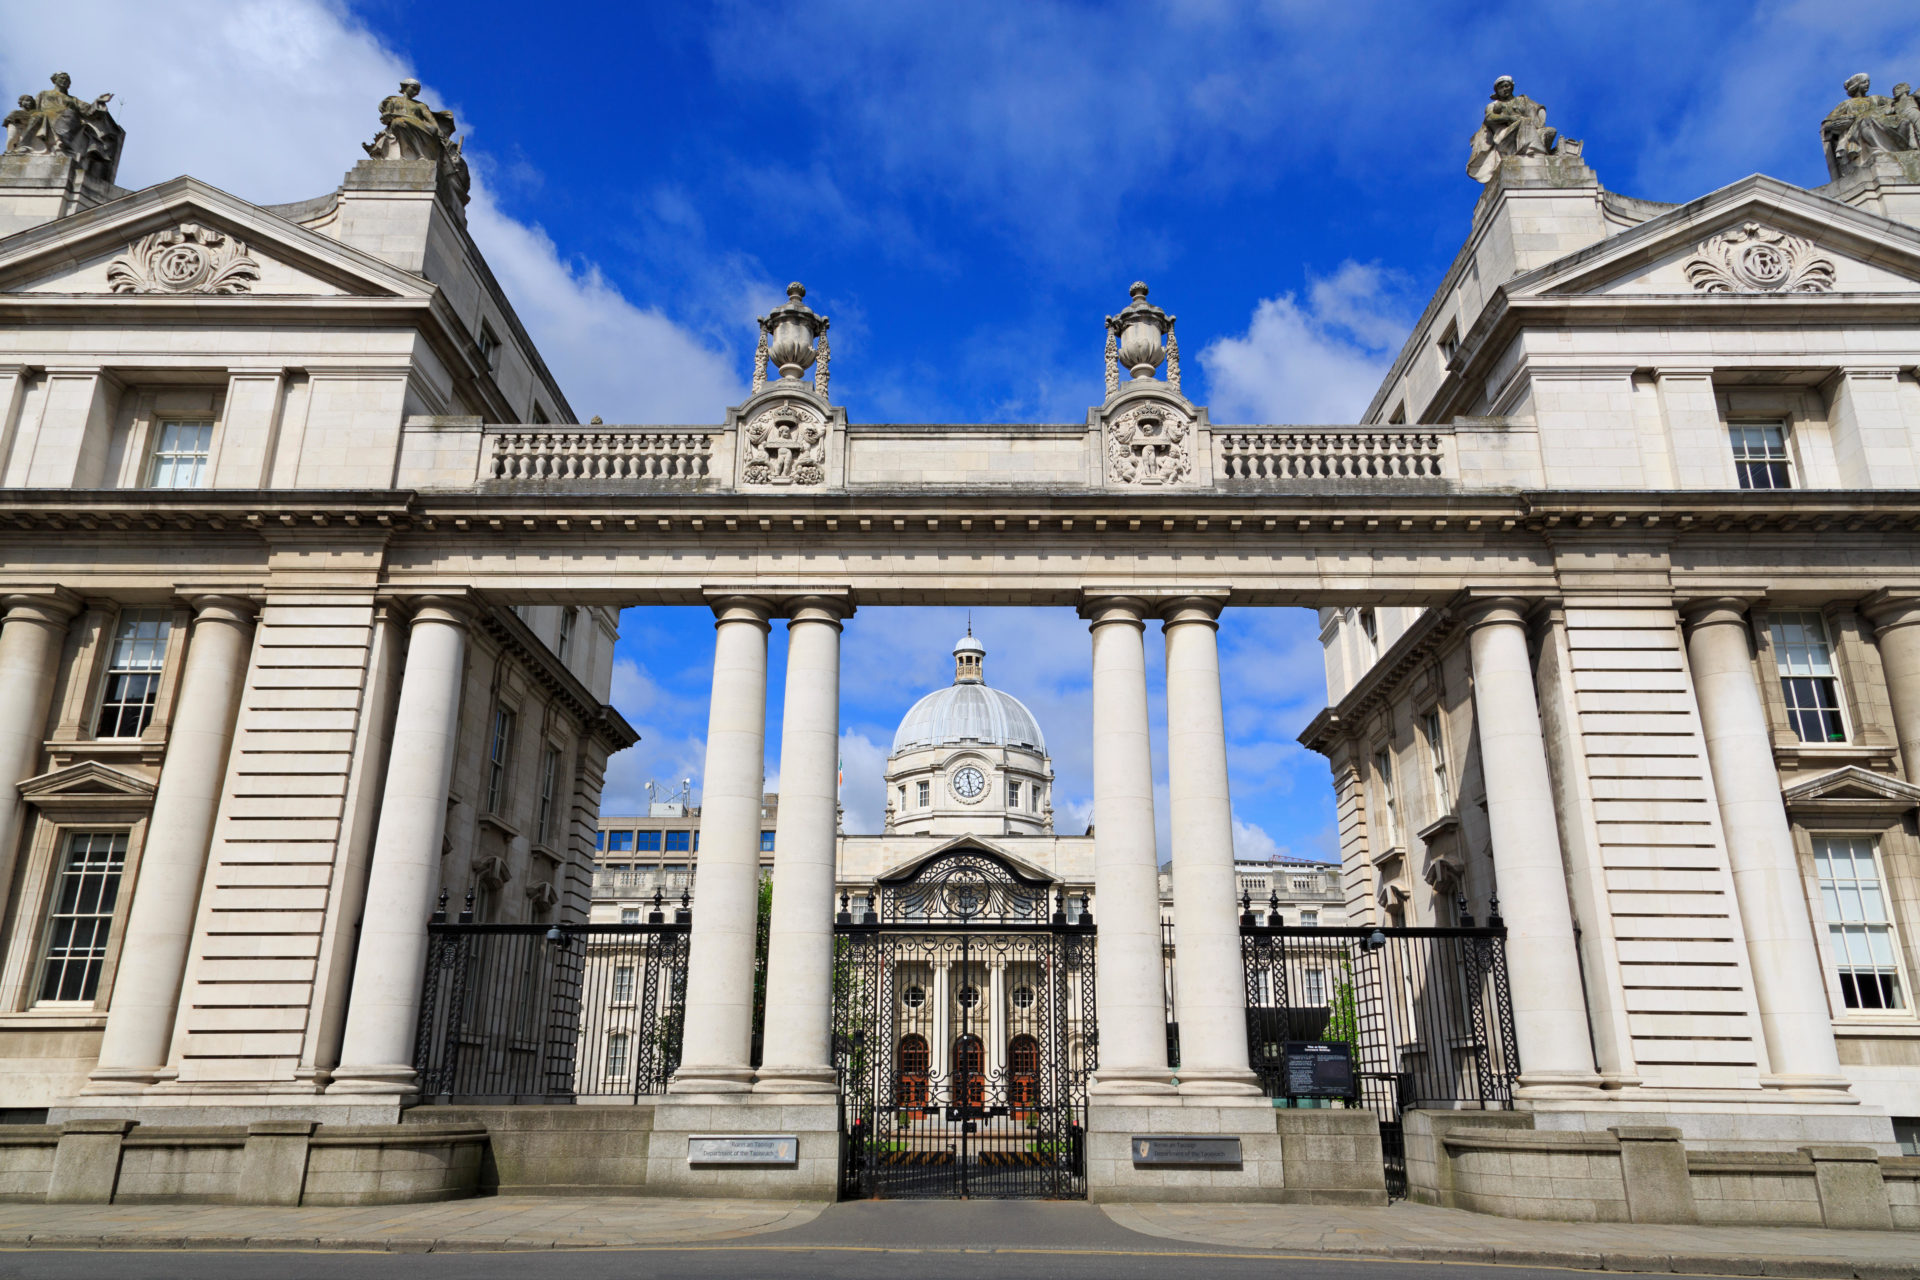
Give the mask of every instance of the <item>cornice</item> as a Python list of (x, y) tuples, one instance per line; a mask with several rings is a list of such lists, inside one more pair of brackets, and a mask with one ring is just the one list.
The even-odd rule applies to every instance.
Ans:
[(1407, 674), (1434, 656), (1459, 629), (1460, 616), (1453, 607), (1428, 609), (1398, 638), (1336, 705), (1322, 709), (1296, 739), (1309, 749), (1327, 755), (1333, 741), (1365, 721), (1389, 695), (1399, 690)]
[(640, 736), (616, 709), (597, 700), (586, 686), (551, 652), (513, 611), (488, 604), (481, 609), (474, 625), (522, 662), (535, 682), (562, 702), (581, 723), (583, 732), (604, 741), (611, 752), (619, 750), (638, 742)]

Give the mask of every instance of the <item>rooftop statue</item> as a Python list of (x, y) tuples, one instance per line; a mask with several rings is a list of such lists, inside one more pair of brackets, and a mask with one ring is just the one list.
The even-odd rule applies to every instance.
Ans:
[(1557, 130), (1547, 126), (1545, 107), (1523, 95), (1515, 94), (1513, 77), (1500, 75), (1496, 81), (1480, 127), (1472, 136), (1467, 171), (1476, 180), (1486, 184), (1507, 156), (1537, 156), (1553, 154), (1558, 151), (1559, 137)]
[(362, 145), (370, 157), (377, 160), (427, 160), (435, 162), (440, 176), (446, 180), (463, 205), (468, 201), (471, 180), (468, 165), (462, 154), (461, 143), (454, 138), (455, 118), (450, 110), (434, 110), (419, 99), (421, 83), (409, 77), (400, 82), (399, 92), (384, 98), (378, 107), (383, 130), (370, 142)]
[(1836, 180), (1872, 167), (1874, 154), (1920, 150), (1920, 108), (1904, 83), (1896, 86), (1893, 97), (1871, 94), (1869, 75), (1862, 73), (1849, 77), (1843, 85), (1849, 97), (1833, 109), (1821, 124), (1821, 136), (1830, 176)]
[(73, 157), (84, 172), (102, 181), (113, 182), (125, 134), (106, 108), (113, 95), (108, 92), (89, 102), (70, 95), (71, 78), (66, 72), (56, 72), (51, 78), (52, 86), (36, 95), (20, 95), (17, 109), (5, 116), (7, 154), (59, 154)]

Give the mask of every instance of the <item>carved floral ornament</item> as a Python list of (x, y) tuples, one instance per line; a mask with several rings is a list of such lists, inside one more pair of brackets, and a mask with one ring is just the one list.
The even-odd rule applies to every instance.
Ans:
[(749, 484), (814, 486), (825, 482), (826, 443), (830, 428), (823, 415), (816, 409), (798, 400), (779, 402), (764, 409), (745, 425), (746, 454), (741, 482)]
[(1187, 480), (1193, 469), (1193, 423), (1168, 404), (1148, 403), (1116, 416), (1105, 426), (1110, 476), (1117, 482), (1140, 486), (1174, 484)]
[(245, 244), (217, 229), (185, 222), (177, 227), (145, 236), (108, 264), (107, 279), (112, 292), (127, 294), (246, 294), (260, 279), (260, 265), (250, 257)]
[(1836, 268), (1834, 260), (1821, 254), (1809, 241), (1748, 221), (1738, 230), (1716, 235), (1703, 242), (1685, 266), (1686, 275), (1696, 291), (1707, 293), (1824, 293), (1834, 289)]

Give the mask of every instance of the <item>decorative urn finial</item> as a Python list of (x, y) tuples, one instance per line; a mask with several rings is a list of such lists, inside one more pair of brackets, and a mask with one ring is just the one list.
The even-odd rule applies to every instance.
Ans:
[(1174, 390), (1179, 390), (1177, 346), (1173, 334), (1176, 317), (1147, 301), (1148, 287), (1143, 281), (1131, 285), (1131, 302), (1120, 314), (1105, 318), (1109, 334), (1107, 346), (1107, 390), (1109, 395), (1118, 390), (1118, 368), (1125, 366), (1133, 379), (1153, 379), (1161, 364), (1169, 364), (1169, 381)]
[(830, 323), (827, 318), (816, 313), (804, 303), (806, 289), (800, 282), (793, 282), (787, 287), (788, 302), (760, 320), (767, 341), (766, 352), (768, 358), (778, 369), (783, 380), (799, 380), (823, 353), (816, 350), (816, 340), (823, 340)]

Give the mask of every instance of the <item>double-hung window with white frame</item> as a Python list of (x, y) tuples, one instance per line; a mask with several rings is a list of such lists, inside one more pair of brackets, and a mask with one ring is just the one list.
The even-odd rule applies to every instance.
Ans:
[(139, 738), (151, 721), (163, 672), (170, 637), (171, 615), (167, 610), (126, 610), (120, 615), (114, 631), (94, 734), (96, 738)]
[(541, 765), (540, 788), (536, 826), (537, 840), (541, 843), (551, 843), (560, 750), (550, 744), (545, 750)]
[(204, 420), (160, 420), (157, 427), (148, 476), (148, 487), (160, 489), (187, 489), (204, 487), (211, 481), (209, 470), (213, 422)]
[(504, 707), (496, 707), (489, 742), (485, 804), (487, 813), (499, 814), (504, 801), (514, 718), (514, 712)]
[(1754, 490), (1794, 488), (1785, 424), (1779, 421), (1762, 421), (1734, 422), (1729, 425), (1729, 434), (1739, 488)]
[(1436, 708), (1427, 712), (1421, 717), (1420, 725), (1428, 759), (1432, 789), (1433, 811), (1437, 816), (1452, 813), (1452, 806), (1443, 725), (1440, 711)]
[(1380, 816), (1383, 834), (1388, 848), (1397, 847), (1400, 843), (1400, 824), (1391, 753), (1383, 749), (1374, 756), (1374, 773), (1381, 810)]
[(1788, 716), (1796, 735), (1804, 742), (1846, 742), (1848, 737), (1837, 669), (1824, 617), (1816, 612), (1774, 614), (1769, 620), (1770, 638)]
[(59, 868), (50, 895), (37, 995), (40, 1003), (90, 1003), (96, 999), (105, 962), (128, 845), (127, 831), (74, 831), (66, 834)]
[(1881, 1012), (1907, 1010), (1908, 1004), (1901, 977), (1896, 934), (1881, 877), (1875, 840), (1865, 835), (1818, 836), (1813, 840), (1815, 866), (1829, 938), (1829, 947), (1844, 1006), (1849, 1010)]

